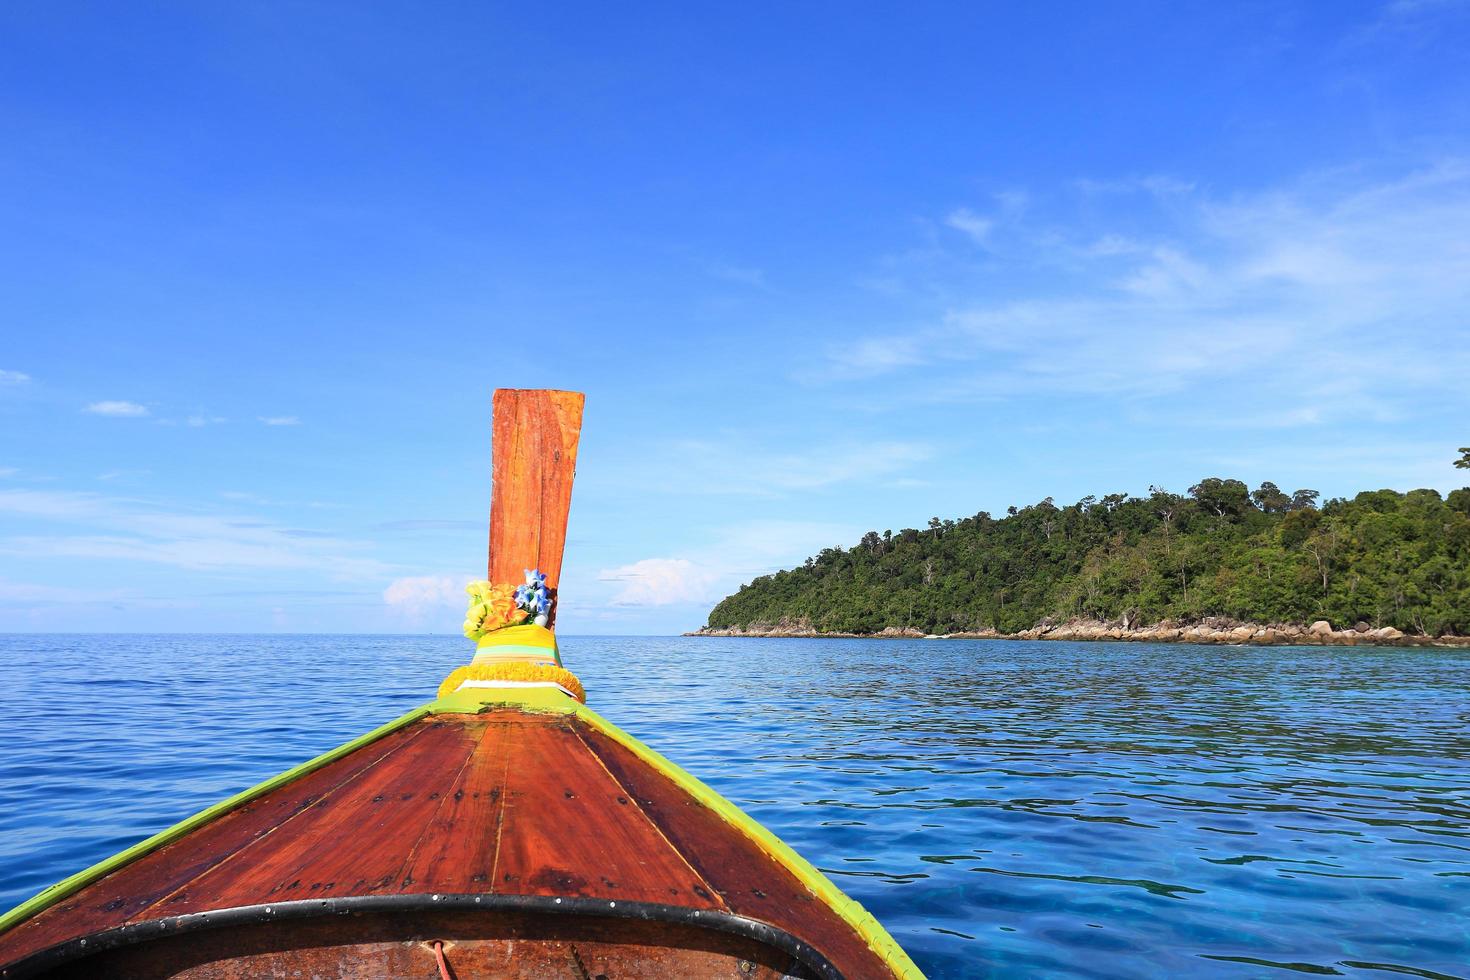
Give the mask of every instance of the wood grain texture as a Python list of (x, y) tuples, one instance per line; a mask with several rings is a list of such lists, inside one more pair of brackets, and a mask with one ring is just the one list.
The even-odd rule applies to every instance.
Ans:
[(559, 584), (585, 395), (566, 391), (497, 389), (493, 398), (493, 478), (487, 579), (493, 583), (521, 584), (524, 569), (540, 568), (553, 590)]
[(260, 838), (270, 834), (293, 817), (317, 805), (334, 790), (348, 783), (424, 734), (425, 728), (413, 726), (389, 735), (329, 765), (226, 814), (188, 835), (114, 872), (0, 935), (0, 965), (63, 940), (119, 925)]
[(627, 748), (591, 728), (582, 730), (584, 739), (608, 769), (635, 798), (676, 849), (689, 860), (694, 869), (714, 887), (731, 912), (766, 921), (808, 941), (849, 977), (887, 977), (893, 974), (856, 931), (810, 892), (804, 885), (749, 838), (718, 815), (688, 795), (669, 778), (646, 764)]
[(176, 892), (131, 920), (240, 905), (243, 897), (259, 902), (397, 892), (413, 845), (437, 811), (446, 788), (454, 783), (476, 748), (486, 725), (476, 721), (464, 724), (434, 720), (419, 723), (426, 729), (418, 739), (325, 797), (317, 806), (301, 813), (271, 833), (248, 844), (205, 873), (188, 880)]
[(512, 731), (503, 721), (486, 724), (478, 745), (445, 793), (439, 807), (420, 833), (403, 869), (398, 892), (420, 894), (446, 890), (445, 883), (455, 883), (457, 890), (473, 892), (490, 891), (497, 850), (498, 829), (502, 816)]
[(193, 912), (279, 901), (372, 894), (487, 893), (593, 897), (732, 911), (772, 923), (812, 943), (852, 978), (890, 975), (856, 933), (750, 839), (609, 737), (567, 716), (499, 709), (478, 714), (427, 717), (274, 791), (131, 863), (0, 936), (0, 965), (62, 941), (120, 925)]
[(581, 740), (570, 719), (522, 726), (511, 743), (506, 795), (493, 889), (503, 893), (598, 897), (660, 903), (699, 908), (724, 908), (711, 890)]

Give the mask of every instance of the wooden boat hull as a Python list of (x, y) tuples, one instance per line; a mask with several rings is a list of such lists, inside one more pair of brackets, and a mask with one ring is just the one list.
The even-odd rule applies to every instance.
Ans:
[(291, 975), (358, 976), (434, 975), (436, 941), (458, 976), (760, 976), (871, 977), (918, 976), (918, 971), (876, 921), (785, 845), (714, 792), (565, 694), (547, 689), (460, 689), (353, 743), (239, 796), (37, 896), (0, 921), (0, 977), (122, 975), (209, 977)]

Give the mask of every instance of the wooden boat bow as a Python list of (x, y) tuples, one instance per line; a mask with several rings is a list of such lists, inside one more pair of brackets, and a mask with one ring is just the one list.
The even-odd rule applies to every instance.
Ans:
[[(437, 699), (382, 727), (212, 808), (40, 893), (0, 919), (0, 977), (436, 976), (438, 956), (454, 976), (608, 978), (683, 976), (866, 978), (920, 976), (918, 969), (876, 921), (785, 844), (718, 794), (556, 685), (448, 684)], [(558, 586), (582, 408), (580, 393), (500, 390), (495, 397), (495, 457), (488, 581), (502, 582), (539, 567), (550, 589)], [(503, 634), (475, 655), (559, 668), (556, 646), (499, 642)]]

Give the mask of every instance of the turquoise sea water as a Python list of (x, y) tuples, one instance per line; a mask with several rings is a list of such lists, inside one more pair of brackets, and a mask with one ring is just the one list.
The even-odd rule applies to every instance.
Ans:
[[(683, 765), (763, 821), (874, 912), (932, 977), (1041, 975), (1075, 977), (1276, 977), (1288, 972), (1351, 976), (1470, 976), (1470, 652), (1401, 649), (1255, 648), (963, 641), (781, 640), (568, 637), (562, 647), (598, 711)], [(197, 810), (421, 704), (469, 649), (459, 637), (0, 635), (0, 908)]]

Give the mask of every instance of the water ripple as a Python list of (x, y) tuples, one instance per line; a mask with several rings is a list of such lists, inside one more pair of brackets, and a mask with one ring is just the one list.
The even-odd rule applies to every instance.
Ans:
[[(693, 771), (768, 825), (876, 913), (933, 977), (1040, 975), (1073, 977), (1470, 976), (1470, 653), (1448, 650), (1225, 648), (1130, 644), (567, 638), (564, 652), (603, 714)], [(0, 906), (4, 906), (199, 809), (420, 704), (467, 651), (459, 638), (290, 636), (1, 636), (0, 715), (7, 725), (0, 765)]]

